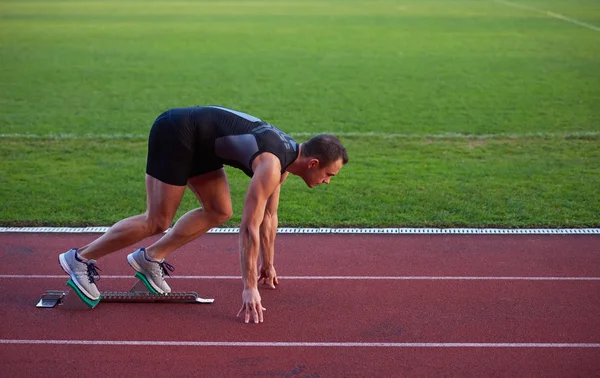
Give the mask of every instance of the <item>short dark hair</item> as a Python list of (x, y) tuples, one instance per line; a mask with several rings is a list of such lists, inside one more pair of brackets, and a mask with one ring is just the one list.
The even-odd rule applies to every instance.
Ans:
[(319, 134), (309, 139), (309, 140), (302, 144), (301, 154), (305, 157), (312, 157), (318, 159), (320, 163), (324, 166), (331, 164), (341, 158), (344, 165), (348, 162), (348, 156), (345, 148), (341, 143), (338, 138), (333, 135), (327, 134)]

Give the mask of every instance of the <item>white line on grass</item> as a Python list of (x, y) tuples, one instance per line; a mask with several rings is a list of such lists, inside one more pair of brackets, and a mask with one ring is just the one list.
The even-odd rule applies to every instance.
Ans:
[[(545, 132), (517, 133), (466, 134), (461, 133), (414, 134), (398, 133), (376, 132), (349, 132), (321, 131), (325, 133), (333, 134), (339, 137), (346, 137), (367, 138), (371, 137), (380, 138), (396, 139), (419, 140), (423, 139), (446, 140), (471, 140), (494, 139), (516, 139), (539, 138), (575, 138), (596, 137), (600, 137), (600, 132), (592, 131), (580, 131), (551, 133)], [(16, 133), (0, 134), (0, 138), (7, 139), (31, 139), (64, 140), (144, 140), (148, 138), (147, 134), (68, 134), (56, 133), (42, 134)], [(310, 137), (320, 132), (290, 132), (289, 134), (294, 137)]]
[[(442, 281), (447, 280), (470, 281), (600, 281), (600, 277), (552, 277), (534, 276), (532, 277), (522, 276), (422, 276), (279, 276), (280, 279), (295, 280), (367, 280), (394, 281), (408, 281), (415, 280)], [(11, 275), (1, 274), (0, 279), (65, 279), (69, 276), (63, 275)], [(203, 280), (207, 279), (214, 280), (227, 280), (232, 279), (239, 280), (242, 276), (191, 276), (173, 276), (168, 279), (182, 279)], [(102, 275), (102, 279), (132, 279), (133, 275)]]
[(52, 340), (0, 339), (0, 344), (22, 344), (29, 345), (33, 344), (58, 345), (86, 345), (133, 346), (180, 346), (203, 347), (332, 347), (336, 348), (343, 347), (352, 347), (356, 348), (360, 347), (399, 348), (600, 348), (600, 343), (377, 343), (355, 342), (222, 342), (200, 341), (170, 341), (148, 340)]
[[(277, 234), (425, 234), (430, 235), (435, 234), (488, 235), (520, 235), (524, 234), (547, 235), (573, 235), (600, 234), (600, 228), (553, 229), (506, 229), (484, 228), (296, 228), (282, 227), (277, 230)], [(104, 233), (108, 231), (109, 227), (0, 227), (0, 233)], [(239, 234), (239, 228), (213, 228), (207, 233), (216, 234)]]
[(553, 12), (541, 9), (536, 8), (531, 6), (525, 5), (504, 0), (489, 0), (501, 4), (512, 7), (526, 10), (542, 14), (574, 24), (596, 31), (600, 31), (600, 27), (581, 21), (567, 17), (563, 15)]

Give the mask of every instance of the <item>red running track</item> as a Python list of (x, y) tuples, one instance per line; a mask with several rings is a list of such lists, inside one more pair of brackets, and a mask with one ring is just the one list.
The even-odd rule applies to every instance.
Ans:
[[(198, 291), (201, 296), (216, 298), (213, 305), (100, 303), (94, 310), (81, 312), (33, 307), (45, 289), (62, 289), (66, 280), (57, 262), (57, 254), (71, 247), (84, 245), (99, 235), (86, 234), (0, 234), (1, 272), (0, 370), (6, 376), (146, 376), (150, 374), (178, 376), (234, 377), (497, 376), (598, 376), (600, 372), (600, 237), (592, 235), (559, 236), (515, 235), (279, 235), (276, 244), (276, 267), (281, 280), (277, 290), (261, 289), (265, 308), (265, 324), (244, 324), (235, 316), (241, 304), (241, 279), (227, 277), (239, 275), (236, 235), (209, 234), (177, 251), (169, 260), (176, 268), (175, 275), (195, 277), (171, 279), (171, 286), (178, 291)], [(124, 258), (133, 248), (104, 257), (99, 263), (103, 276), (99, 283), (100, 290), (126, 290), (133, 283), (132, 272)]]

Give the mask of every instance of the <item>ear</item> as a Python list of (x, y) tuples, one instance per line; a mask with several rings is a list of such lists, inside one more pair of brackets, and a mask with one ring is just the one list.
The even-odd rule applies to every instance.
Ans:
[(319, 165), (319, 161), (320, 160), (312, 158), (314, 159), (310, 159), (308, 164), (308, 168), (313, 169), (313, 168), (317, 168)]

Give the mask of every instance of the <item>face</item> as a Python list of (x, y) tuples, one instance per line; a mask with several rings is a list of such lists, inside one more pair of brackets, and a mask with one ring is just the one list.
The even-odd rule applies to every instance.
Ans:
[(310, 160), (308, 168), (309, 168), (304, 179), (305, 183), (311, 188), (315, 187), (321, 184), (329, 184), (332, 177), (338, 174), (341, 169), (343, 165), (342, 158), (326, 166), (321, 166), (318, 160), (314, 159)]

